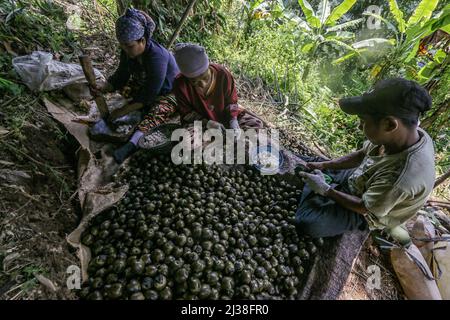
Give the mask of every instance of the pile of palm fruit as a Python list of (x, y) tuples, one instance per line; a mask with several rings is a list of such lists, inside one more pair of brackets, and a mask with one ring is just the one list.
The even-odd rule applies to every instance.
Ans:
[(297, 233), (293, 220), (302, 190), (274, 176), (266, 176), (249, 166), (187, 165), (174, 165), (168, 155), (153, 156), (143, 151), (138, 153), (131, 159), (127, 170), (118, 183), (127, 183), (130, 187), (124, 198), (112, 208), (96, 216), (83, 234), (81, 242), (92, 250), (92, 257), (88, 269), (89, 278), (80, 292), (81, 299), (295, 299), (300, 294), (298, 290), (308, 270), (312, 258), (323, 243), (322, 239), (308, 240)]

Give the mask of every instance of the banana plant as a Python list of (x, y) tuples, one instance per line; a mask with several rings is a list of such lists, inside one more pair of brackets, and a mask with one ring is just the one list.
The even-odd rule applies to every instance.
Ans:
[[(354, 33), (347, 30), (362, 23), (363, 19), (357, 19), (338, 24), (338, 22), (353, 6), (357, 0), (344, 0), (332, 10), (330, 1), (326, 0), (322, 0), (316, 12), (307, 0), (297, 0), (304, 14), (305, 20), (291, 12), (286, 15), (289, 19), (297, 23), (298, 27), (303, 30), (307, 37), (306, 43), (302, 46), (301, 51), (312, 59), (314, 58), (319, 48), (325, 44), (332, 44), (350, 51), (358, 55), (358, 51), (351, 47), (347, 42), (354, 37)], [(303, 81), (305, 81), (310, 71), (310, 64), (308, 64), (302, 76)]]
[[(393, 37), (389, 39), (379, 38), (366, 39), (352, 44), (352, 47), (360, 52), (371, 48), (375, 48), (381, 45), (386, 45), (390, 46), (389, 52), (382, 61), (374, 66), (371, 74), (375, 80), (381, 79), (393, 64), (401, 64), (408, 65), (409, 69), (413, 68), (411, 64), (416, 56), (421, 40), (425, 37), (440, 29), (449, 32), (450, 26), (450, 5), (448, 5), (438, 14), (433, 17), (433, 13), (440, 0), (423, 0), (419, 3), (410, 17), (405, 21), (405, 13), (400, 10), (396, 0), (389, 0), (389, 8), (394, 21), (391, 21), (378, 15), (371, 13), (364, 13), (364, 15), (373, 17), (379, 20), (386, 25), (389, 30), (393, 33)], [(337, 64), (350, 58), (355, 55), (349, 54), (336, 60)], [(419, 70), (416, 74), (420, 74)], [(422, 71), (422, 75), (426, 72)]]

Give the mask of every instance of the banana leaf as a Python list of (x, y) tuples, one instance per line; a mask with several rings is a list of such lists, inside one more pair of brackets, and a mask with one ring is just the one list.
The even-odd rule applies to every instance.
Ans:
[(357, 52), (354, 52), (354, 51), (347, 54), (332, 61), (333, 62), (331, 63), (336, 65), (344, 62), (350, 59), (356, 55), (357, 55)]
[(337, 20), (338, 20), (353, 7), (357, 0), (344, 0), (344, 1), (333, 9), (331, 13), (328, 17), (325, 23), (325, 25), (331, 25), (335, 24)]
[(428, 20), (431, 16), (437, 5), (439, 1), (440, 0), (422, 0), (416, 8), (414, 12), (407, 22), (407, 27), (409, 27), (421, 21), (422, 20)]
[(329, 1), (327, 0), (322, 0), (320, 5), (319, 8), (318, 12), (320, 12), (320, 19), (321, 25), (323, 25), (329, 16), (331, 11), (331, 7)]
[(300, 18), (299, 16), (292, 12), (286, 12), (284, 15), (285, 18), (298, 24), (297, 25), (297, 26), (308, 31), (311, 31), (311, 29), (307, 22)]
[(344, 30), (351, 27), (355, 26), (363, 22), (364, 20), (363, 18), (359, 18), (359, 19), (352, 20), (326, 29), (326, 33), (331, 32)]
[(311, 50), (314, 46), (314, 42), (310, 42), (312, 43), (308, 43), (302, 47), (301, 51), (303, 52), (301, 53), (307, 53), (311, 51)]
[(301, 6), (302, 10), (305, 15), (306, 20), (311, 28), (319, 28), (321, 27), (321, 23), (319, 18), (315, 15), (315, 13), (310, 4), (307, 0), (298, 0), (299, 5)]
[(380, 15), (369, 12), (364, 12), (363, 15), (370, 16), (371, 16), (385, 23), (388, 28), (396, 33), (398, 33), (398, 29), (389, 21), (381, 16)]
[(442, 13), (436, 18), (431, 19), (427, 21), (424, 25), (416, 24), (408, 29), (406, 32), (405, 46), (403, 52), (403, 58), (406, 63), (409, 63), (416, 55), (420, 44), (420, 40), (429, 35), (440, 29), (443, 30), (443, 28), (448, 27), (450, 22), (450, 6), (446, 6)]
[(391, 40), (386, 39), (382, 38), (371, 38), (369, 39), (363, 40), (352, 44), (353, 49), (360, 49), (364, 48), (373, 47), (377, 45), (384, 44), (388, 44), (393, 45), (393, 41)]
[(357, 48), (352, 47), (352, 46), (345, 43), (335, 38), (331, 37), (327, 38), (320, 44), (327, 43), (333, 43), (338, 45), (348, 50), (356, 53), (358, 54), (360, 53), (356, 50), (355, 49)]
[(404, 19), (403, 18), (403, 13), (399, 8), (397, 3), (396, 0), (389, 0), (389, 6), (390, 10), (396, 21), (398, 26), (398, 30), (402, 33), (404, 33), (406, 30), (406, 24)]

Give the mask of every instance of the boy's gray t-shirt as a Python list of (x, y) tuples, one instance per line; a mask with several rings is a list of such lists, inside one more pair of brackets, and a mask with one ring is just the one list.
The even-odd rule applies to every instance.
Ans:
[(434, 149), (432, 139), (424, 130), (418, 128), (420, 139), (417, 143), (400, 153), (389, 155), (378, 155), (379, 147), (367, 141), (364, 144), (363, 149), (366, 155), (361, 164), (348, 179), (348, 185), (352, 194), (360, 196), (369, 212), (366, 216), (371, 229), (393, 228), (402, 224), (412, 217), (424, 205), (433, 189), (435, 177)]

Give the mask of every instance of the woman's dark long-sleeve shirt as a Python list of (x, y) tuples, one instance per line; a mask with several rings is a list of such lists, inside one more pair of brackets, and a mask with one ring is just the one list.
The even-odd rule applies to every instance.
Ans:
[(142, 58), (142, 65), (135, 59), (129, 58), (123, 50), (121, 51), (119, 67), (115, 72), (108, 80), (115, 90), (121, 90), (132, 76), (140, 79), (139, 83), (139, 87), (132, 97), (134, 103), (142, 103), (147, 110), (153, 104), (156, 97), (160, 95), (165, 95), (171, 92), (174, 80), (179, 71), (177, 64), (173, 56), (168, 50), (152, 39), (150, 39), (144, 52)]

